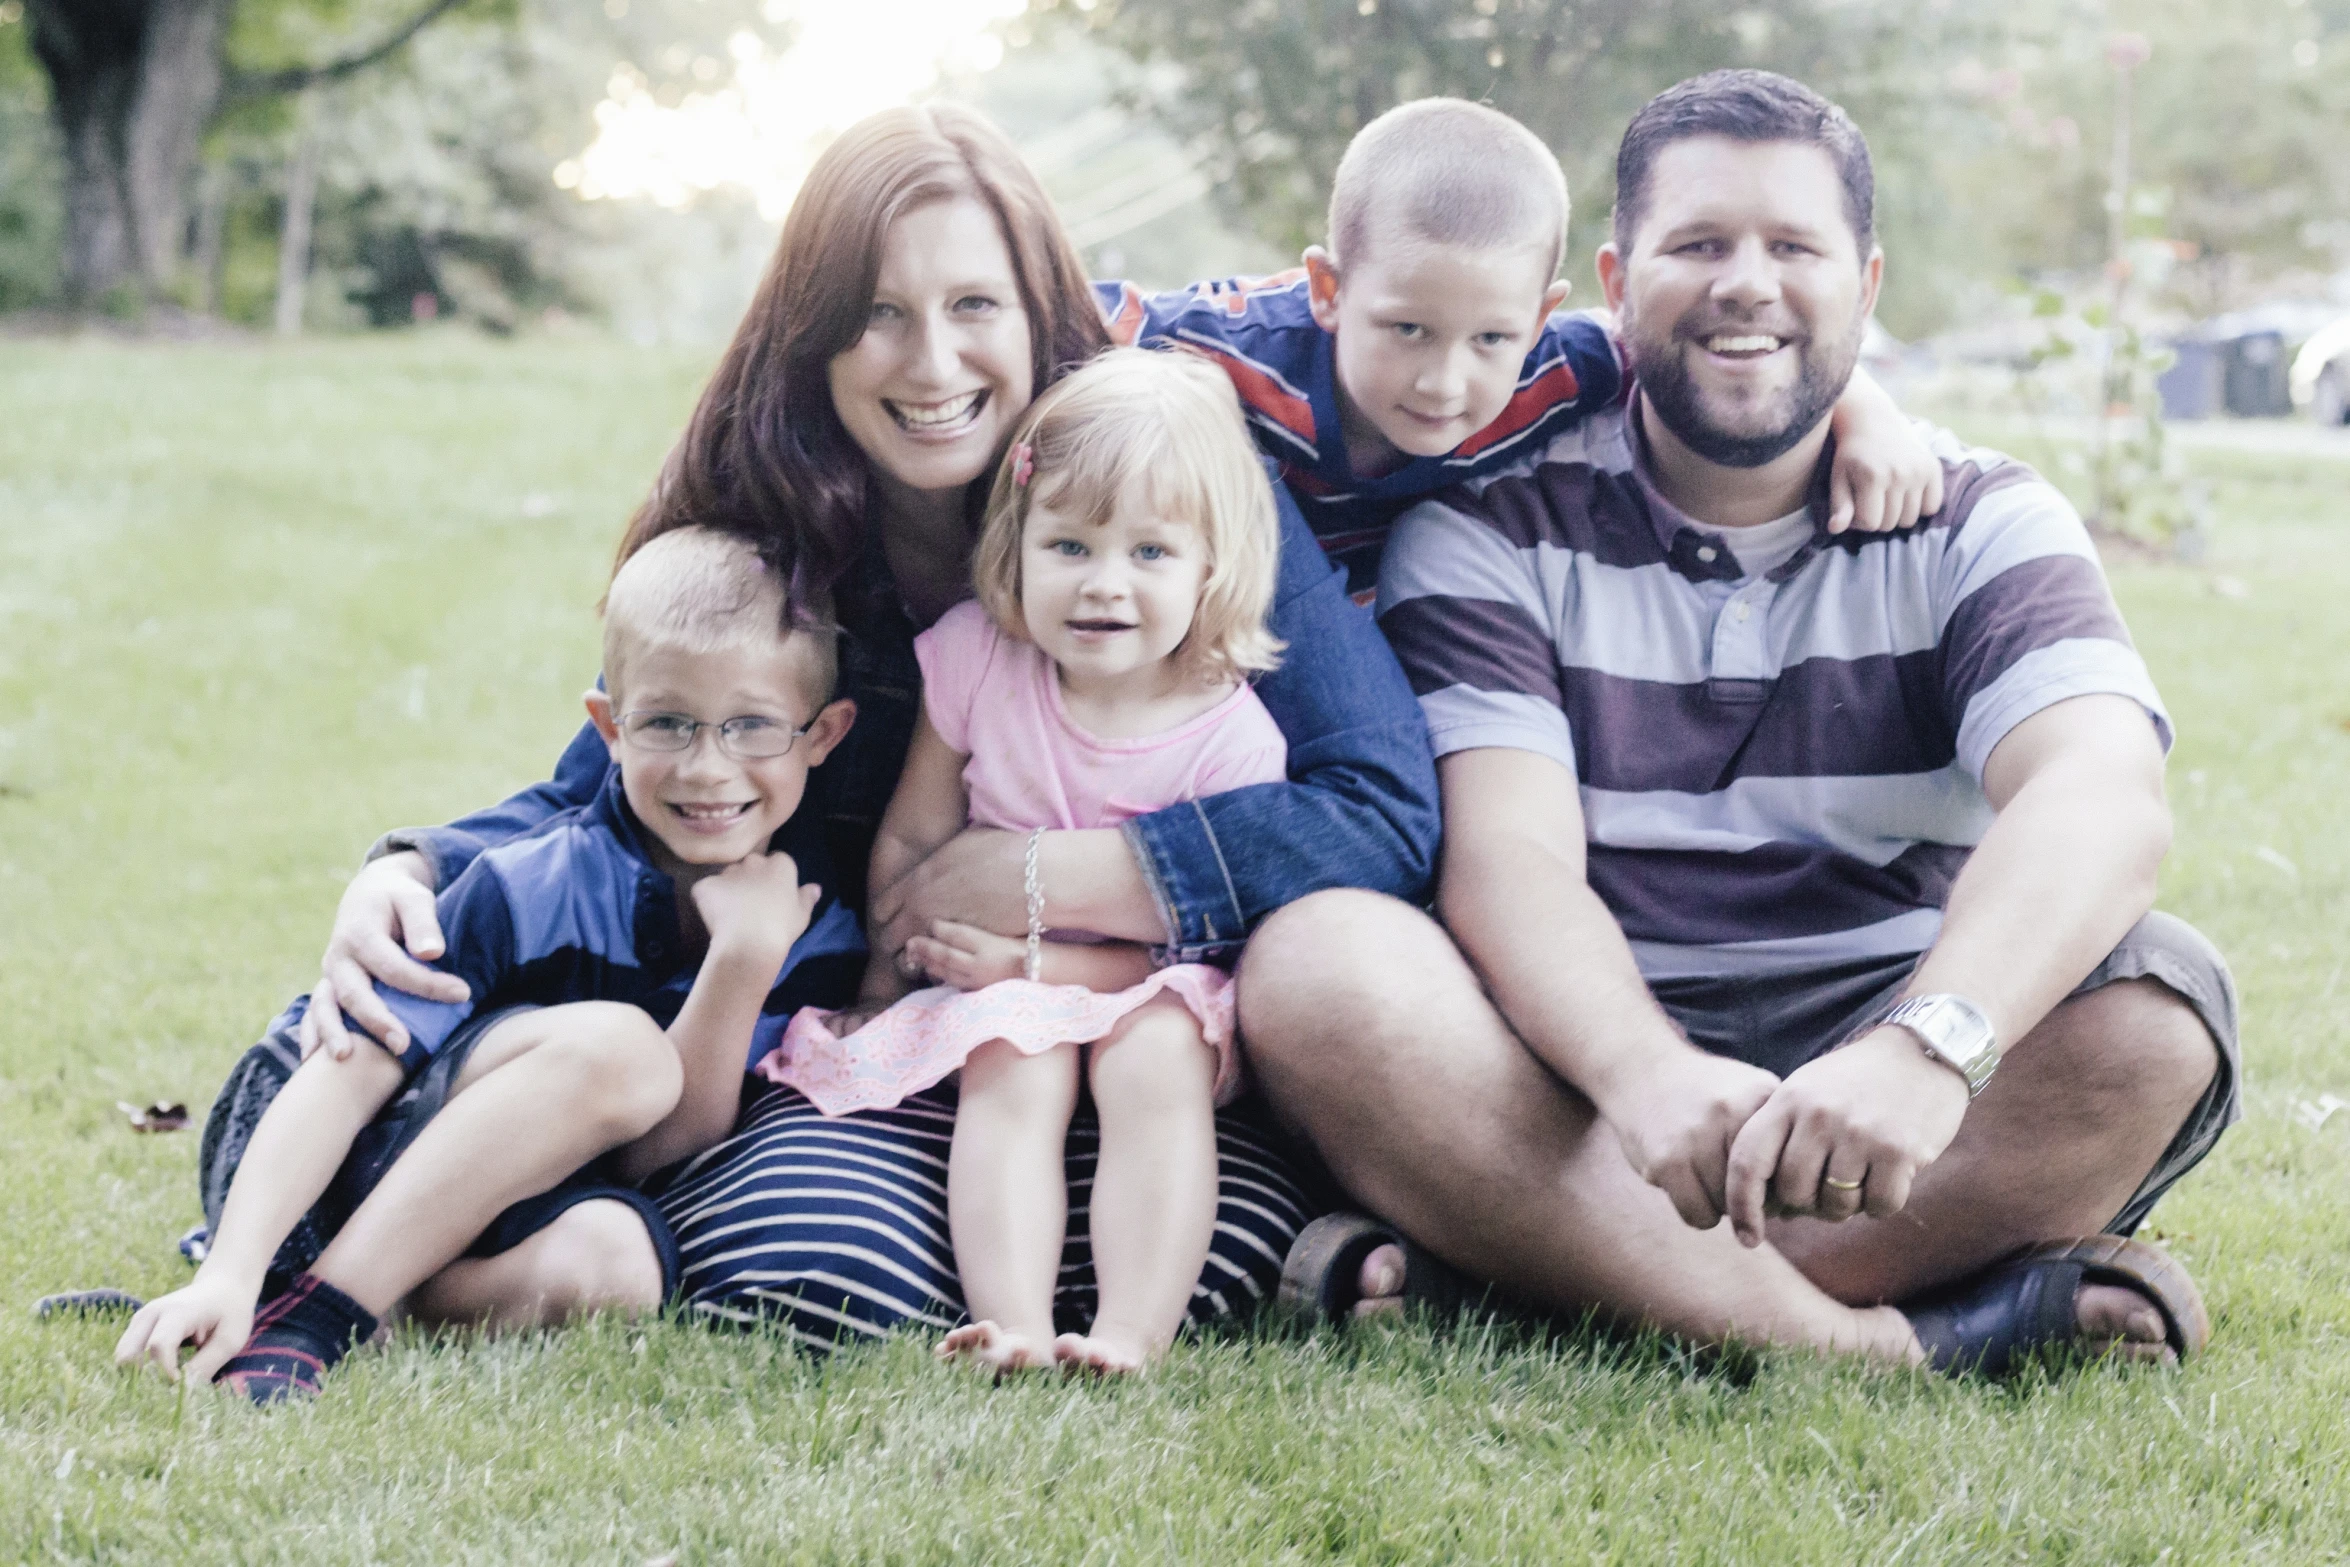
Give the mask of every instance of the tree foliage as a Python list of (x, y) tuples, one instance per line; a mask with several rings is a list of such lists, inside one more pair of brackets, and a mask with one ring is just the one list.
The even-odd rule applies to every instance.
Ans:
[(1658, 89), (1709, 68), (1756, 65), (1799, 77), (1846, 106), (1868, 135), (1878, 164), (1880, 227), (1890, 257), (1884, 315), (1902, 333), (1942, 326), (1990, 281), (2101, 262), (2114, 81), (2104, 49), (2117, 30), (2144, 32), (2154, 56), (2138, 73), (2137, 189), (2145, 206), (2167, 210), (2172, 234), (2199, 247), (2205, 307), (2224, 302), (2287, 266), (2342, 266), (2350, 253), (2350, 0), (2270, 0), (2220, 7), (2197, 0), (1683, 0), (1038, 0), (1042, 11), (1115, 44), (1147, 67), (1141, 101), (1210, 164), (1226, 202), (1288, 247), (1319, 239), (1328, 178), (1353, 131), (1392, 104), (1438, 92), (1485, 100), (1527, 122), (1560, 156), (1577, 203), (1569, 275), (1583, 287), (1612, 195), (1612, 154), (1628, 117)]

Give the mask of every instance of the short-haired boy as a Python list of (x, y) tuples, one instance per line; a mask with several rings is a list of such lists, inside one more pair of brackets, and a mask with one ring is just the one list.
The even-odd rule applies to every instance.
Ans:
[[(688, 527), (651, 540), (615, 574), (605, 605), (604, 686), (585, 701), (619, 768), (598, 799), (478, 858), (437, 900), (447, 950), (436, 966), (466, 981), (473, 1000), (451, 1005), (383, 991), (409, 1033), (405, 1050), (320, 1051), (299, 1063), (249, 1129), (217, 1108), (205, 1140), (206, 1184), (227, 1184), (208, 1254), (191, 1284), (142, 1308), (117, 1345), (118, 1361), (148, 1360), (175, 1376), (180, 1347), (195, 1344), (189, 1375), (214, 1378), (264, 1403), (316, 1389), (323, 1374), (400, 1302), (432, 1320), (532, 1324), (602, 1307), (655, 1308), (675, 1289), (678, 1253), (643, 1180), (721, 1139), (733, 1124), (746, 1065), (772, 1047), (793, 1010), (863, 967), (864, 944), (853, 914), (800, 876), (794, 853), (815, 836), (796, 816), (809, 776), (853, 724), (854, 704), (836, 699), (832, 633), (795, 622), (783, 588), (746, 541)], [(563, 1230), (604, 1258), (602, 1285), (586, 1297), (548, 1298), (546, 1250)], [(276, 1073), (307, 997), (280, 1017), (231, 1083)]]
[[(1570, 286), (1555, 278), (1565, 243), (1569, 196), (1556, 158), (1527, 128), (1494, 109), (1457, 99), (1433, 98), (1405, 104), (1378, 117), (1352, 139), (1333, 180), (1327, 246), (1307, 249), (1302, 268), (1260, 279), (1225, 279), (1153, 296), (1122, 282), (1095, 285), (1117, 342), (1200, 351), (1226, 370), (1239, 392), (1260, 448), (1273, 458), (1326, 552), (1348, 572), (1350, 591), (1367, 598), (1389, 525), (1409, 504), (1513, 460), (1623, 395), (1627, 376), (1604, 315), (1555, 314)], [(1856, 376), (1832, 416), (1838, 443), (1828, 527), (1876, 530), (1906, 525), (1940, 507), (1941, 470), (1897, 406), (1865, 376)], [(1769, 327), (1788, 330), (1770, 301), (1736, 301)]]

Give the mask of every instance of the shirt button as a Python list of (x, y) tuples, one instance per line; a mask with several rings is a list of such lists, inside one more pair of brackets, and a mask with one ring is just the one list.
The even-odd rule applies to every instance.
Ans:
[(1751, 607), (1749, 603), (1743, 601), (1736, 603), (1733, 609), (1734, 617), (1742, 622), (1749, 618), (1751, 611)]
[(1697, 558), (1702, 562), (1711, 564), (1718, 556), (1718, 551), (1714, 546), (1706, 545), (1698, 548), (1696, 552)]

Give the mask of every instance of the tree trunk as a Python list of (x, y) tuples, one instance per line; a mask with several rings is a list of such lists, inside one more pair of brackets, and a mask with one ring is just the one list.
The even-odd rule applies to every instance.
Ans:
[(281, 238), (274, 327), (279, 336), (298, 336), (302, 327), (310, 262), (312, 221), (320, 152), (316, 102), (307, 92), (302, 103), (296, 147), (288, 176)]
[(65, 143), (67, 162), (65, 283), (69, 303), (83, 306), (103, 303), (127, 285), (144, 296), (169, 284), (177, 272), (185, 222), (185, 183), (199, 140), (221, 100), (226, 19), (233, 0), (31, 0), (32, 47), (51, 81), (53, 110)]

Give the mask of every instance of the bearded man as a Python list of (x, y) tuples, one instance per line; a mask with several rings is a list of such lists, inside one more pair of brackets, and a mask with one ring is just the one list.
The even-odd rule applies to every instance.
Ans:
[(1381, 571), (1380, 618), (1420, 693), (1440, 761), (1446, 833), (1437, 915), (1359, 891), (1316, 894), (1275, 916), (1251, 943), (1238, 992), (1252, 1064), (1273, 1105), (1371, 1213), (1323, 1220), (1292, 1255), (1290, 1293), (1329, 1310), (1393, 1300), (1429, 1256), (1541, 1306), (1598, 1309), (1705, 1343), (1736, 1338), (1998, 1374), (2050, 1348), (2174, 1361), (2209, 1336), (2201, 1298), (2175, 1259), (2127, 1236), (2239, 1114), (2235, 999), (2224, 961), (2191, 927), (2150, 910), (2170, 831), (2162, 774), (2171, 727), (2071, 505), (2026, 467), (1937, 432), (1948, 500), (1939, 514), (1892, 536), (1826, 533), (1827, 415), (1852, 372), (1882, 276), (1867, 146), (1842, 111), (1785, 77), (1733, 70), (1680, 83), (1638, 114), (1620, 147), (1613, 238), (1598, 263), (1637, 378), (1632, 398), (1508, 469), (1420, 507), (1397, 528)]

